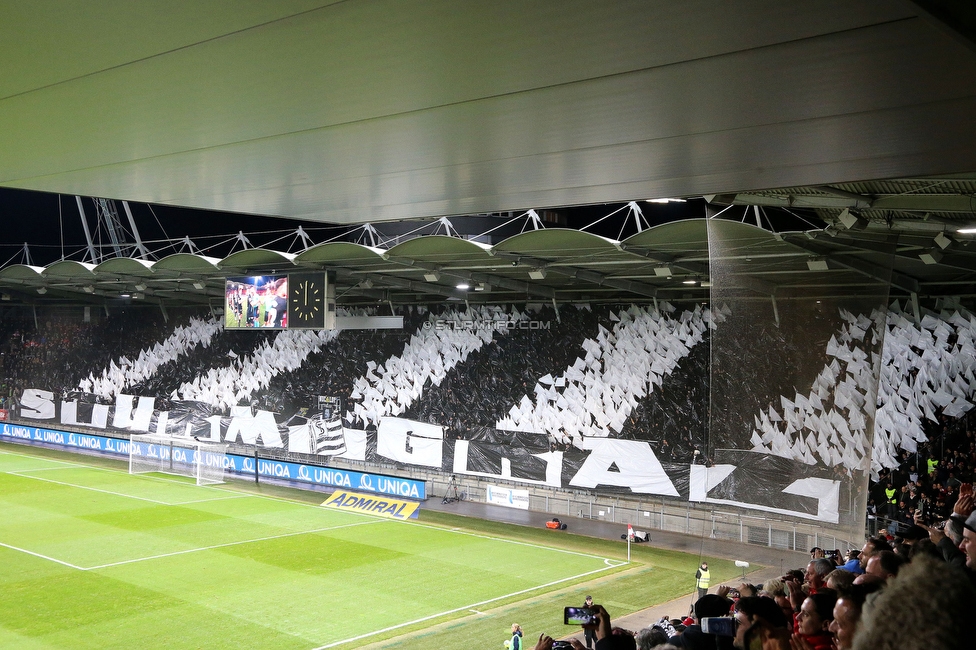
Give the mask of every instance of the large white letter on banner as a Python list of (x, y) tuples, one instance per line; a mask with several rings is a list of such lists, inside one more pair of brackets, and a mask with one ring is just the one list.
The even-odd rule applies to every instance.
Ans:
[(262, 445), (267, 448), (279, 448), (284, 446), (279, 433), (277, 424), (271, 412), (259, 409), (253, 416), (249, 406), (236, 406), (231, 409), (232, 418), (225, 435), (225, 442), (235, 442), (239, 437), (246, 444), (258, 445), (259, 438)]
[(458, 440), (455, 444), (453, 468), (453, 473), (490, 478), (500, 478), (528, 484), (545, 485), (556, 487), (562, 487), (561, 479), (563, 462), (563, 452), (559, 451), (553, 452), (547, 452), (531, 455), (546, 463), (546, 479), (542, 481), (533, 480), (522, 477), (512, 476), (512, 463), (510, 458), (501, 457), (500, 471), (498, 475), (485, 472), (477, 472), (469, 470), (467, 464), (470, 442), (465, 440)]
[(442, 463), (443, 449), (443, 427), (394, 417), (382, 417), (377, 430), (377, 454), (401, 463), (440, 468)]
[(154, 411), (155, 397), (139, 397), (134, 414), (132, 406), (133, 395), (118, 394), (116, 398), (116, 405), (112, 424), (114, 428), (148, 432), (150, 423)]
[(630, 488), (634, 493), (680, 496), (647, 442), (612, 439), (598, 439), (591, 442), (593, 450), (586, 459), (580, 469), (569, 483), (574, 486), (592, 488), (602, 485)]
[(811, 477), (796, 480), (784, 489), (785, 493), (814, 498), (818, 500), (818, 508), (817, 519), (834, 523), (839, 522), (839, 495), (840, 481)]
[(67, 425), (77, 425), (90, 426), (103, 429), (107, 427), (110, 406), (101, 404), (93, 404), (92, 409), (91, 422), (78, 422), (78, 409), (79, 403), (76, 399), (71, 401), (62, 401), (61, 406), (61, 423)]
[(54, 394), (50, 391), (29, 388), (24, 390), (21, 400), (21, 416), (26, 418), (37, 419), (53, 419), (55, 416), (55, 409)]

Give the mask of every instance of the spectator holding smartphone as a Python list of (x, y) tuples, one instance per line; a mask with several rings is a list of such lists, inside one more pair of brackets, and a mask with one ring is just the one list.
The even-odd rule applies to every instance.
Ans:
[[(597, 614), (595, 623), (584, 625), (584, 629), (593, 629), (596, 639), (595, 650), (636, 650), (636, 643), (634, 634), (622, 628), (612, 628), (609, 613), (600, 605), (592, 605)], [(578, 641), (574, 641), (574, 649), (577, 645), (581, 646)]]

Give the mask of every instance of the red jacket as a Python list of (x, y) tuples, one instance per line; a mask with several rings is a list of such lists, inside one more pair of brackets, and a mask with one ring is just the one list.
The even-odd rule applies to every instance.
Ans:
[(814, 650), (833, 650), (833, 638), (831, 634), (827, 632), (823, 632), (815, 635), (804, 635), (800, 634), (799, 636), (808, 642), (812, 646)]

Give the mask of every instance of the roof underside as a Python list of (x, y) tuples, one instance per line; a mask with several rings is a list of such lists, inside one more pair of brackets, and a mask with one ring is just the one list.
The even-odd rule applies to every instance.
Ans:
[[(516, 1), (458, 3), (447, 0), (233, 0), (138, 3), (109, 0), (95, 4), (43, 3), (0, 11), (0, 186), (344, 224), (622, 202), (657, 197), (707, 197), (711, 216), (765, 226), (763, 210), (807, 211), (829, 225), (825, 231), (777, 234), (739, 223), (742, 291), (785, 297), (798, 292), (843, 293), (890, 276), (895, 295), (976, 295), (969, 236), (935, 237), (976, 221), (976, 49), (967, 34), (908, 0), (745, 0), (736, 3), (567, 0), (561, 3)], [(340, 303), (450, 299), (493, 300), (704, 299), (710, 261), (704, 220), (668, 223), (617, 241), (564, 228), (530, 232), (483, 244), (437, 235), (386, 248), (336, 241), (300, 250), (243, 249), (221, 260), (181, 253), (155, 261), (115, 259), (91, 266), (65, 260), (43, 269), (19, 264), (0, 269), (0, 287), (22, 301), (113, 298), (125, 293), (163, 301), (219, 301), (224, 276), (315, 268), (336, 270)]]
[(274, 0), (138, 3), (109, 0), (97, 3), (35, 3), (0, 15), (0, 55), (6, 72), (0, 80), (0, 186), (337, 223), (353, 223), (731, 192), (976, 170), (976, 54), (971, 43), (911, 2), (883, 0), (680, 2), (503, 1), (466, 3), (461, 11), (453, 0)]

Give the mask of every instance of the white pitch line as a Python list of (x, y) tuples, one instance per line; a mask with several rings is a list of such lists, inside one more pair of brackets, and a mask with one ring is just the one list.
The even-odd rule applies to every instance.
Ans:
[(237, 494), (229, 496), (186, 501), (170, 504), (168, 505), (181, 506), (193, 504), (236, 499), (246, 498), (250, 495), (244, 494)]
[[(462, 530), (458, 528), (450, 528), (418, 522), (387, 519), (380, 520), (412, 525), (420, 527), (471, 536), (491, 540), (523, 545), (549, 551), (553, 551), (596, 559), (600, 559), (612, 567), (623, 566), (628, 562), (614, 560), (590, 554), (498, 537), (468, 532)], [(321, 510), (321, 505), (278, 496), (240, 492), (233, 489), (214, 486), (198, 486), (207, 489), (238, 494), (251, 497), (313, 508)], [(115, 469), (88, 465), (81, 463), (44, 459), (62, 464), (113, 472), (120, 472)], [(157, 476), (137, 475), (139, 479), (153, 480), (184, 485), (189, 485), (184, 482)], [(0, 454), (7, 454), (21, 456), (29, 458), (37, 458), (28, 454), (0, 450)], [(372, 520), (378, 516), (365, 513), (347, 512), (347, 514), (366, 517)], [(180, 505), (178, 504), (164, 504), (168, 505)], [(610, 565), (614, 562), (618, 564)]]
[[(0, 455), (9, 455), (55, 463), (68, 467), (58, 467), (40, 468), (14, 471), (22, 471), (61, 470), (75, 468), (81, 468), (114, 473), (127, 473), (117, 468), (92, 465), (84, 463), (44, 458), (22, 453), (6, 451), (0, 451)], [(232, 491), (215, 485), (205, 486), (198, 486), (193, 483), (164, 477), (144, 474), (138, 474), (131, 477), (138, 480), (146, 480), (162, 482), (217, 491), (228, 492)]]
[[(0, 450), (0, 454), (4, 455), (19, 456), (17, 457), (29, 458), (35, 460), (41, 460), (48, 462), (71, 465), (80, 464), (70, 461), (66, 461), (42, 457), (35, 455), (28, 454), (6, 450)], [(14, 442), (9, 444), (15, 444)]]
[(168, 506), (179, 505), (144, 497), (142, 497), (86, 486), (32, 476), (15, 472), (6, 472), (6, 473), (24, 478), (46, 482), (81, 489), (89, 490), (121, 497), (129, 498), (144, 501), (151, 502), (160, 505), (164, 505)]
[(324, 650), (344, 644), (354, 642), (380, 634), (416, 624), (422, 623), (465, 610), (471, 610), (477, 607), (524, 594), (533, 591), (549, 587), (604, 571), (610, 567), (605, 567), (591, 571), (557, 580), (475, 603), (470, 604), (410, 621), (367, 633), (343, 640), (316, 647), (312, 650)]
[[(19, 470), (21, 471), (3, 472), (4, 473), (30, 479), (81, 489), (89, 490), (122, 497), (146, 501), (161, 505), (174, 507), (213, 501), (218, 501), (246, 497), (246, 494), (237, 494), (225, 497), (218, 497), (177, 502), (169, 502), (112, 491), (99, 488), (71, 483), (33, 476), (24, 473), (38, 470)], [(46, 468), (49, 469), (66, 469), (64, 468)]]
[(380, 523), (376, 521), (366, 521), (304, 531), (298, 531), (276, 535), (237, 541), (161, 554), (89, 567), (80, 568), (80, 570), (86, 571), (102, 569), (145, 561), (221, 548), (301, 535), (310, 534), (375, 523)]
[[(198, 486), (191, 482), (146, 474), (130, 475), (135, 480), (153, 481), (198, 488), (214, 491), (254, 497), (271, 498), (240, 491), (227, 487), (222, 487), (215, 485)], [(75, 468), (82, 468), (119, 474), (127, 473), (117, 468), (92, 465), (78, 462), (41, 458), (27, 454), (0, 450), (0, 455), (9, 455), (56, 463), (69, 467), (52, 467), (43, 469), (60, 470)], [(310, 505), (298, 501), (281, 498), (275, 500), (291, 503), (302, 503), (302, 505)], [(39, 471), (34, 469), (15, 471)], [(0, 473), (15, 473), (13, 472), (1, 472)], [(183, 505), (182, 504), (169, 504), (171, 505)]]
[(4, 473), (23, 472), (29, 472), (52, 471), (63, 471), (67, 470), (74, 469), (73, 467), (40, 467), (38, 468), (18, 469), (4, 472)]
[[(505, 538), (464, 531), (456, 527), (450, 528), (413, 521), (382, 519), (386, 521), (396, 521), (400, 523), (496, 541), (504, 542), (584, 557), (603, 560), (608, 563), (616, 561), (601, 556)], [(216, 486), (196, 486), (216, 491), (225, 492), (262, 499), (302, 506), (321, 509), (320, 505), (278, 496), (249, 493)], [(120, 472), (119, 470), (65, 461), (51, 460), (54, 462), (105, 471)], [(184, 482), (157, 476), (137, 475), (139, 479), (153, 480), (190, 486)], [(0, 450), (0, 454), (7, 454), (33, 458), (37, 457), (26, 454)], [(379, 517), (368, 513), (350, 512), (346, 513), (374, 519)], [(621, 566), (627, 563), (620, 561), (615, 566)], [(179, 504), (162, 503), (162, 505), (183, 505)]]
[(24, 553), (36, 557), (60, 564), (74, 569), (84, 571), (86, 569), (64, 561), (38, 553), (4, 543), (0, 543), (0, 546)]

